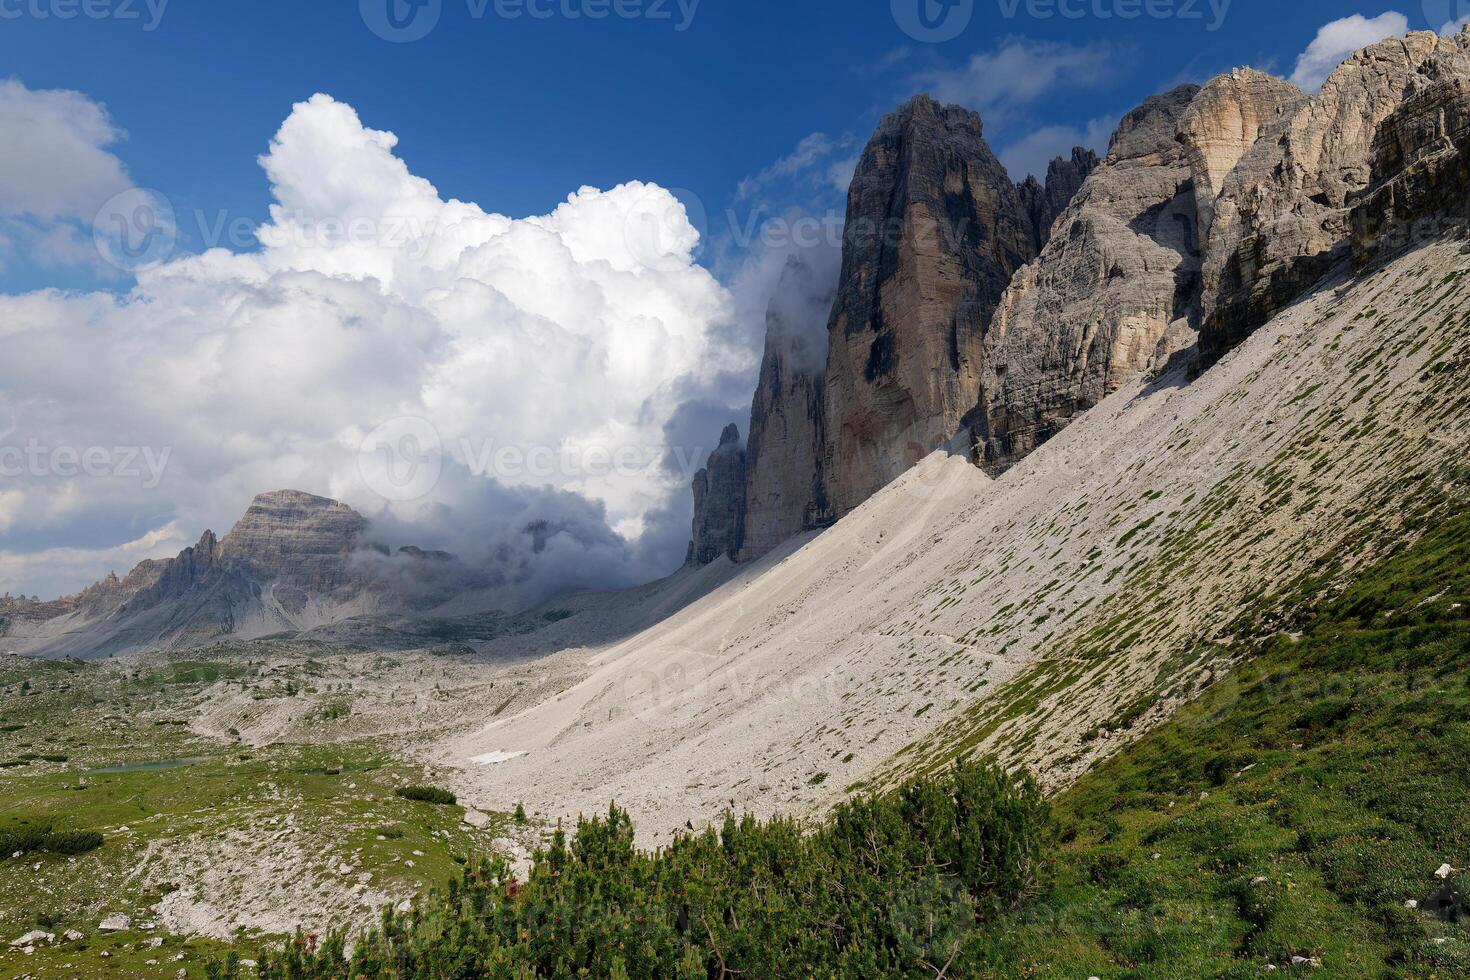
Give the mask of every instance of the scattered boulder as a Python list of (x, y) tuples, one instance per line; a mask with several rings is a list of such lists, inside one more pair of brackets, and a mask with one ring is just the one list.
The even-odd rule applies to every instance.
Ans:
[(131, 918), (127, 915), (123, 914), (115, 914), (105, 918), (100, 922), (98, 927), (100, 931), (107, 932), (117, 932), (129, 930), (132, 926)]

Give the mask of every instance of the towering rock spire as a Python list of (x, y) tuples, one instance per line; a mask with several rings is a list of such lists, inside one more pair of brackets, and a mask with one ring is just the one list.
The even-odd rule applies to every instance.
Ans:
[(818, 524), (827, 509), (823, 476), (825, 438), (823, 398), (827, 321), (832, 302), (832, 290), (809, 260), (794, 254), (788, 261), (767, 314), (767, 334), (759, 379), (753, 401), (747, 450), (746, 509), (740, 560), (751, 560), (765, 554), (790, 537)]
[(698, 471), (693, 479), (694, 515), (692, 530), (693, 535), (688, 550), (687, 563), (705, 566), (723, 556), (734, 558), (740, 549), (743, 532), (745, 510), (746, 452), (741, 443), (737, 425), (729, 424), (722, 432), (719, 445), (711, 454), (705, 468)]
[(829, 327), (829, 347), (824, 396), (826, 444), (824, 475), (830, 515), (839, 518), (936, 448), (952, 440), (979, 397), (983, 333), (1012, 275), (1035, 255), (1037, 233), (1021, 193), (983, 139), (981, 119), (975, 113), (919, 96), (882, 120), (859, 160), (849, 194), (842, 269)]
[(1020, 186), (1020, 193), (1035, 232), (1034, 239), (1035, 250), (1039, 252), (1048, 243), (1054, 223), (1065, 211), (1087, 178), (1099, 166), (1099, 159), (1092, 149), (1075, 147), (1069, 159), (1058, 157), (1050, 162), (1044, 186), (1034, 175), (1028, 175)]

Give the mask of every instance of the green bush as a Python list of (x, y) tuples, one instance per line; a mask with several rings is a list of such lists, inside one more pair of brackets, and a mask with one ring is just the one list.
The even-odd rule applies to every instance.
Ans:
[(49, 852), (65, 855), (79, 855), (100, 848), (104, 842), (103, 834), (93, 831), (69, 831), (49, 834), (45, 840), (44, 847)]
[(455, 805), (458, 799), (452, 792), (437, 787), (415, 786), (401, 787), (395, 791), (397, 796), (409, 800), (440, 805)]
[(78, 855), (99, 848), (104, 842), (103, 834), (92, 831), (74, 831), (52, 832), (48, 823), (0, 830), (0, 860), (39, 851), (44, 851), (65, 855)]
[(37, 826), (25, 826), (0, 830), (0, 860), (7, 859), (17, 854), (25, 854), (43, 848), (50, 829), (48, 824)]
[[(949, 962), (947, 976), (981, 976), (985, 961), (985, 923), (998, 921), (1034, 891), (1043, 860), (1055, 842), (1048, 805), (1031, 779), (1014, 779), (994, 765), (963, 763), (941, 776), (909, 783), (896, 792), (839, 804), (831, 821), (817, 827), (778, 817), (767, 822), (727, 815), (720, 829), (678, 836), (670, 846), (652, 853), (636, 849), (630, 816), (614, 804), (604, 817), (581, 820), (571, 839), (558, 827), (549, 846), (537, 853), (527, 882), (515, 883), (503, 859), (475, 861), (442, 892), (432, 894), (404, 916), (388, 910), (381, 926), (356, 941), (350, 967), (343, 957), (342, 935), (317, 943), (300, 938), (283, 952), (266, 952), (258, 968), (262, 978), (538, 976), (662, 977), (769, 976), (934, 976)], [(210, 968), (214, 977), (235, 976), (227, 962)]]

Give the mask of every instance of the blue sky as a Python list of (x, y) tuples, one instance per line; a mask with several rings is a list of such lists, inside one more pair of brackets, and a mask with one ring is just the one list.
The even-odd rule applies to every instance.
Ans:
[[(157, 20), (147, 0), (94, 0), (127, 16), (57, 19), (54, 0), (7, 0), (0, 28), (0, 66), (30, 88), (73, 88), (104, 104), (127, 138), (114, 148), (138, 185), (162, 189), (179, 208), (264, 220), (270, 192), (255, 161), (293, 104), (321, 90), (356, 107), (367, 125), (398, 133), (400, 156), (444, 193), (513, 215), (543, 214), (583, 183), (604, 187), (635, 178), (694, 191), (719, 223), (742, 179), (766, 169), (815, 131), (860, 143), (882, 112), (971, 59), (1020, 39), (1096, 53), (1098, 69), (1008, 109), (987, 108), (987, 134), (998, 151), (1044, 125), (1085, 130), (1097, 120), (1114, 120), (1146, 94), (1246, 63), (1287, 72), (1320, 26), (1340, 15), (1402, 9), (1416, 29), (1428, 24), (1417, 4), (1325, 0), (1181, 0), (1163, 5), (1181, 16), (1131, 19), (1065, 16), (1037, 0), (974, 0), (966, 28), (951, 41), (924, 44), (903, 32), (888, 1), (699, 0), (689, 18), (676, 0), (645, 0), (642, 18), (569, 19), (560, 9), (586, 10), (583, 0), (556, 0), (549, 19), (497, 17), (497, 0), (443, 0), (436, 28), (414, 43), (387, 43), (369, 31), (356, 0), (222, 2), (168, 0)], [(23, 262), (11, 262), (0, 287), (13, 289), (74, 278), (62, 270), (38, 275)], [(1113, 0), (1072, 0), (1074, 11), (1122, 10)], [(51, 16), (9, 16), (37, 8)]]
[[(56, 595), (192, 543), (206, 526), (224, 533), (257, 492), (290, 487), (344, 499), (407, 543), (510, 555), (544, 586), (631, 584), (677, 567), (688, 536), (690, 479), (727, 421), (745, 429), (769, 303), (790, 243), (747, 234), (754, 227), (786, 233), (776, 216), (813, 215), (822, 265), (834, 276), (846, 179), (877, 118), (920, 90), (981, 111), (990, 143), (1017, 177), (1081, 141), (1102, 149), (1117, 119), (1148, 95), (1246, 63), (1315, 86), (1345, 53), (1392, 33), (1443, 25), (1470, 11), (1470, 0), (1341, 3), (1318, 0), (872, 0), (861, 2), (686, 0), (0, 0), (0, 555), (0, 590)], [(94, 242), (94, 218), (118, 193), (129, 216), (171, 208), (178, 240), (141, 267), (111, 268)], [(409, 495), (385, 476), (379, 453), (408, 437), (432, 447), (433, 479)], [(562, 528), (561, 547), (523, 554), (528, 521)], [(367, 222), (368, 239), (324, 233), (345, 222)], [(502, 463), (499, 449), (556, 464)]]

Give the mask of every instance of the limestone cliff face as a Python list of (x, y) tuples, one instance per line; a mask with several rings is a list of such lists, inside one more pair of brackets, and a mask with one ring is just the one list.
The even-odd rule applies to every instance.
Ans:
[[(1320, 94), (1296, 104), (1265, 128), (1222, 181), (1213, 202), (1203, 277), (1201, 353), (1208, 365), (1300, 295), (1347, 255), (1353, 196), (1368, 187), (1372, 152), (1380, 125), (1398, 108), (1423, 66), (1442, 44), (1436, 34), (1421, 32), (1380, 42), (1353, 55), (1329, 77)], [(1209, 148), (1201, 142), (1199, 152), (1207, 157)]]
[(1073, 149), (1070, 159), (1060, 157), (1053, 159), (1049, 165), (1045, 185), (1029, 174), (1021, 184), (1019, 190), (1034, 232), (1034, 251), (1039, 252), (1049, 241), (1054, 223), (1066, 210), (1088, 177), (1098, 166), (1100, 162), (1095, 152), (1089, 149), (1078, 147)]
[(1264, 132), (1278, 127), (1286, 116), (1306, 103), (1309, 97), (1292, 83), (1250, 68), (1238, 68), (1207, 83), (1193, 99), (1179, 121), (1177, 137), (1185, 148), (1194, 178), (1194, 194), (1198, 212), (1198, 240), (1207, 243), (1213, 221), (1215, 201), (1231, 173)]
[(258, 495), (243, 517), (219, 543), (218, 560), (238, 566), (260, 581), (274, 583), (277, 595), (288, 608), (304, 603), (309, 597), (341, 598), (360, 589), (362, 585), (351, 569), (349, 559), (367, 527), (367, 520), (343, 503), (299, 491), (285, 490)]
[[(832, 304), (832, 292), (814, 281), (817, 271), (794, 255), (785, 266), (776, 297), (767, 313), (767, 333), (758, 383), (753, 401), (748, 442), (743, 537), (738, 556), (742, 562), (758, 558), (792, 536), (817, 525), (827, 509), (823, 471), (825, 442), (823, 401), (826, 323)], [(798, 297), (795, 302), (780, 302), (780, 297)]]
[(1055, 232), (1037, 260), (1020, 271), (1000, 303), (985, 338), (982, 382), (976, 409), (966, 420), (974, 436), (977, 461), (993, 472), (1005, 469), (1118, 387), (1153, 370), (1161, 359), (1161, 344), (1173, 323), (1186, 332), (1198, 293), (1198, 245), (1194, 233), (1196, 203), (1192, 175), (1186, 152), (1176, 139), (1179, 122), (1199, 89), (1184, 85), (1163, 96), (1151, 98), (1124, 118), (1101, 165), (1091, 174), (1056, 225)]
[(829, 345), (824, 394), (826, 444), (824, 473), (830, 516), (842, 516), (930, 452), (954, 438), (979, 395), (983, 332), (1013, 273), (1034, 256), (1036, 231), (1018, 190), (983, 139), (980, 118), (974, 113), (919, 96), (883, 119), (859, 160), (849, 194), (839, 288), (829, 325)]
[(1464, 235), (1470, 224), (1470, 82), (1470, 35), (1462, 34), (1452, 42), (1444, 43), (1435, 57), (1427, 62), (1401, 105), (1383, 122), (1374, 144), (1371, 184), (1353, 211), (1352, 241), (1355, 265), (1360, 269), (1412, 246), (1453, 234)]
[(693, 481), (694, 508), (693, 533), (686, 562), (696, 565), (706, 565), (723, 556), (736, 557), (741, 546), (745, 513), (746, 449), (741, 445), (738, 428), (732, 423), (723, 430), (718, 447), (712, 452), (705, 468), (697, 472)]

